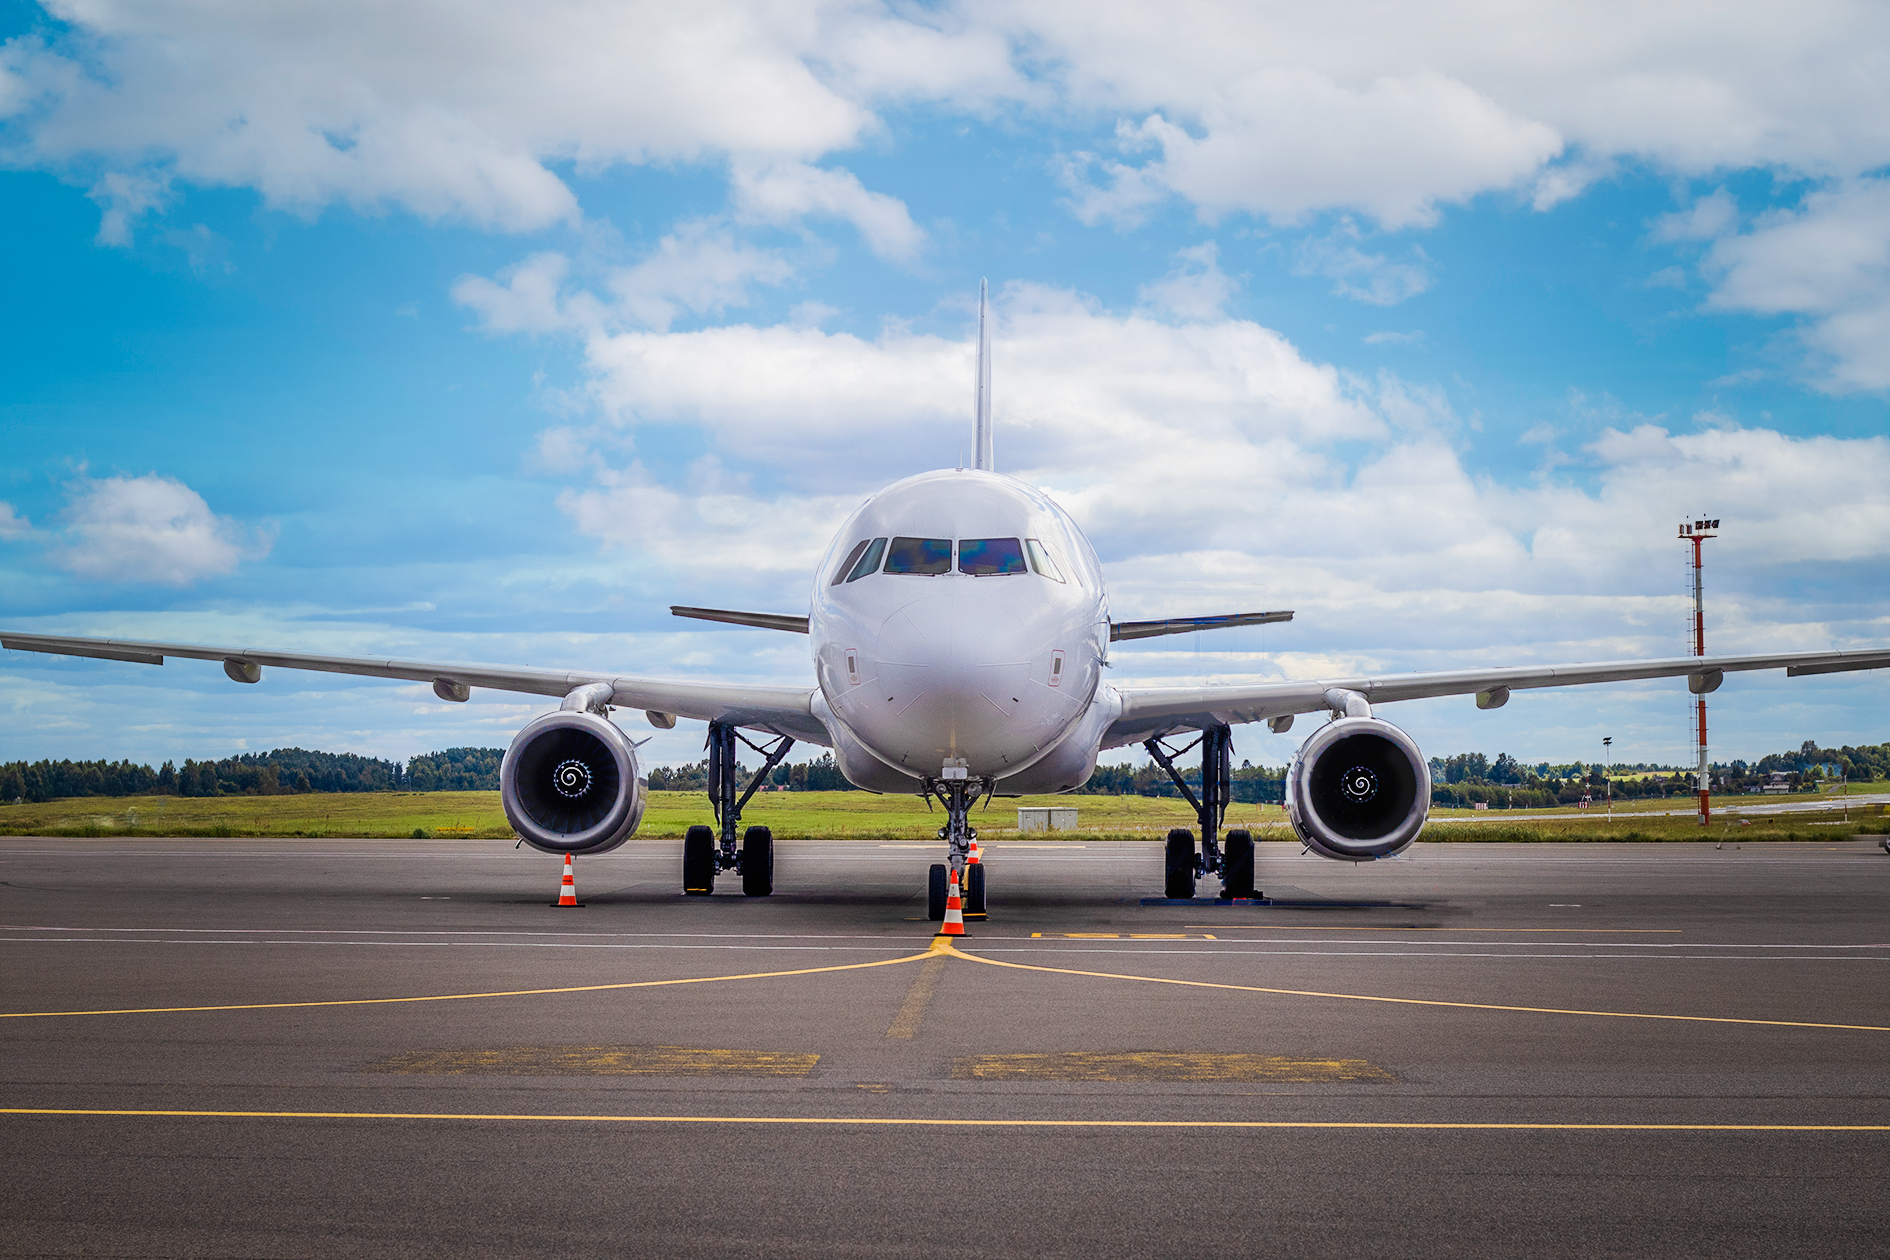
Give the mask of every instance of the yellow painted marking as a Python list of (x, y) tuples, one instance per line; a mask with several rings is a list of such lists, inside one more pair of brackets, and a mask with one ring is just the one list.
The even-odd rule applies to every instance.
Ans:
[(393, 1056), (365, 1065), (364, 1072), (402, 1074), (572, 1076), (808, 1076), (819, 1060), (819, 1054), (659, 1046), (528, 1046), (488, 1050), (458, 1051), (450, 1050), (418, 1051)]
[(1032, 932), (1030, 938), (1035, 939), (1065, 939), (1081, 940), (1100, 939), (1110, 940), (1121, 939), (1180, 940), (1197, 939), (1214, 940), (1219, 938), (1212, 935), (1191, 936), (1185, 933), (1132, 933), (1128, 934), (1112, 933), (1054, 933)]
[(934, 954), (921, 966), (900, 1009), (885, 1034), (888, 1039), (910, 1040), (915, 1036), (940, 975), (946, 963), (943, 954)]
[(952, 1077), (959, 1080), (1184, 1081), (1340, 1082), (1349, 1081), (1389, 1082), (1396, 1078), (1361, 1059), (1301, 1059), (1246, 1053), (1141, 1052), (1064, 1052), (966, 1056), (953, 1060)]
[(1682, 929), (1604, 929), (1584, 927), (1556, 928), (1484, 928), (1441, 926), (1374, 926), (1239, 924), (1222, 923), (1214, 925), (1183, 925), (1189, 927), (1214, 927), (1241, 930), (1287, 931), (1362, 931), (1402, 932), (1433, 931), (1517, 933), (1650, 934), (1681, 934)]
[(187, 1006), (182, 1007), (0, 1013), (0, 1018), (35, 1018), (98, 1015), (116, 1015), (314, 1008), (418, 1003), (638, 989), (817, 974), (881, 967), (923, 960), (939, 952), (937, 940), (928, 952), (887, 960), (770, 972), (507, 991), (365, 999), (347, 999), (289, 1002)]
[(887, 1118), (493, 1113), (437, 1113), (38, 1108), (0, 1108), (0, 1115), (161, 1118), (561, 1122), (637, 1124), (705, 1124), (803, 1126), (1047, 1128), (1086, 1129), (1355, 1130), (1487, 1130), (1670, 1132), (1890, 1132), (1890, 1124), (1866, 1125), (1728, 1123), (1639, 1123), (1323, 1121), (1139, 1120), (1102, 1119), (1017, 1119), (918, 1117)]
[(1554, 1008), (1392, 997), (1287, 989), (1091, 971), (1008, 962), (959, 951), (945, 938), (937, 938), (944, 943), (944, 950), (959, 958), (993, 966), (1051, 973), (1219, 990), (1445, 1008), (1683, 1022), (1837, 1030), (1890, 1032), (1890, 1027), (1832, 1023)]

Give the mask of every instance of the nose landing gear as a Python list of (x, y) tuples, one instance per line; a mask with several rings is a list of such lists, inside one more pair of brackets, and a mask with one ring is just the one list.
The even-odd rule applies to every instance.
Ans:
[[(1228, 832), (1224, 850), (1217, 836), (1231, 798), (1231, 730), (1226, 724), (1205, 728), (1195, 742), (1174, 750), (1165, 746), (1160, 736), (1145, 741), (1144, 748), (1165, 771), (1196, 812), (1201, 834), (1200, 852), (1196, 854), (1194, 833), (1183, 827), (1169, 831), (1165, 848), (1165, 897), (1180, 900), (1194, 898), (1196, 879), (1217, 872), (1222, 876), (1222, 899), (1246, 899), (1260, 896), (1255, 887), (1254, 844), (1250, 833), (1239, 829)], [(1175, 765), (1175, 759), (1199, 746), (1202, 758), (1201, 793), (1198, 798)]]
[(989, 799), (996, 782), (989, 777), (971, 778), (963, 759), (950, 759), (944, 765), (939, 777), (925, 779), (924, 788), (928, 801), (936, 799), (943, 805), (947, 814), (947, 825), (938, 830), (938, 838), (947, 842), (947, 862), (931, 866), (928, 882), (928, 918), (936, 922), (944, 920), (950, 870), (957, 870), (963, 895), (965, 916), (983, 918), (986, 913), (985, 877), (983, 863), (968, 864), (970, 846), (977, 833), (969, 824), (969, 814), (980, 798)]

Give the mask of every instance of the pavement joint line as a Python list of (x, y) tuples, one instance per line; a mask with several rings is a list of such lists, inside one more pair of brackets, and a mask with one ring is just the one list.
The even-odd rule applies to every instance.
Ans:
[(1009, 962), (959, 951), (948, 937), (935, 937), (932, 950), (991, 966), (1106, 979), (1124, 980), (1227, 991), (1458, 1009), (1697, 1023), (1855, 1031), (1890, 1032), (1890, 1027), (1817, 1022), (1550, 1008), (1310, 991), (1059, 968)]
[(876, 961), (769, 972), (506, 991), (361, 999), (339, 999), (291, 1002), (202, 1005), (161, 1008), (128, 1008), (96, 1010), (25, 1012), (0, 1012), (0, 1019), (46, 1018), (71, 1016), (185, 1013), (403, 1004), (638, 989), (806, 975), (882, 967), (923, 960), (939, 952), (935, 949), (923, 953)]
[(0, 1108), (0, 1115), (66, 1117), (428, 1121), (811, 1126), (1108, 1129), (1468, 1131), (1890, 1133), (1890, 1124), (1866, 1125), (1752, 1123), (1365, 1121), (1058, 1119), (949, 1117), (838, 1117), (646, 1115), (532, 1113), (459, 1113), (65, 1108)]

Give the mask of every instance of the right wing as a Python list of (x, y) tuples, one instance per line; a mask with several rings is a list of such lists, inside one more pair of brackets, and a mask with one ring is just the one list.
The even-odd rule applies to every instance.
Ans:
[(1170, 688), (1116, 688), (1123, 708), (1104, 736), (1103, 747), (1116, 747), (1170, 731), (1222, 724), (1253, 722), (1332, 709), (1327, 691), (1355, 692), (1373, 704), (1414, 699), (1486, 693), (1492, 708), (1504, 703), (1510, 690), (1687, 676), (1697, 682), (1696, 692), (1714, 691), (1723, 673), (1782, 668), (1791, 676), (1890, 668), (1890, 648), (1864, 650), (1707, 657), (1689, 657), (1553, 666), (1498, 667), (1385, 676), (1282, 681), (1247, 685)]
[(660, 718), (690, 718), (764, 730), (827, 747), (832, 739), (811, 708), (814, 688), (711, 683), (623, 676), (606, 673), (476, 664), (301, 654), (253, 648), (218, 647), (7, 632), (0, 631), (0, 646), (18, 650), (160, 665), (169, 657), (223, 661), (225, 671), (234, 681), (256, 682), (263, 666), (428, 682), (442, 699), (463, 700), (470, 687), (563, 697), (577, 687), (597, 683), (611, 685), (613, 706), (644, 710)]

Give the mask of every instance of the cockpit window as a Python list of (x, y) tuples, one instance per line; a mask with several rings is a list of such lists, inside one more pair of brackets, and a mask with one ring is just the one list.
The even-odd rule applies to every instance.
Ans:
[(991, 538), (987, 539), (960, 539), (958, 546), (959, 557), (958, 568), (961, 573), (977, 576), (1005, 574), (1019, 574), (1027, 572), (1023, 550), (1016, 538)]
[(884, 572), (891, 574), (941, 575), (951, 571), (952, 543), (950, 539), (927, 539), (904, 537), (894, 537), (891, 542)]
[(880, 561), (886, 550), (887, 538), (876, 538), (867, 543), (862, 543), (863, 555), (856, 552), (857, 560), (846, 573), (846, 581), (851, 582), (873, 573), (879, 568)]
[(1036, 539), (1026, 539), (1026, 545), (1030, 556), (1031, 566), (1037, 573), (1060, 583), (1066, 580), (1057, 566), (1047, 545)]
[(831, 580), (829, 585), (838, 585), (847, 579), (856, 563), (867, 549), (871, 540), (862, 540), (856, 544), (837, 568)]

